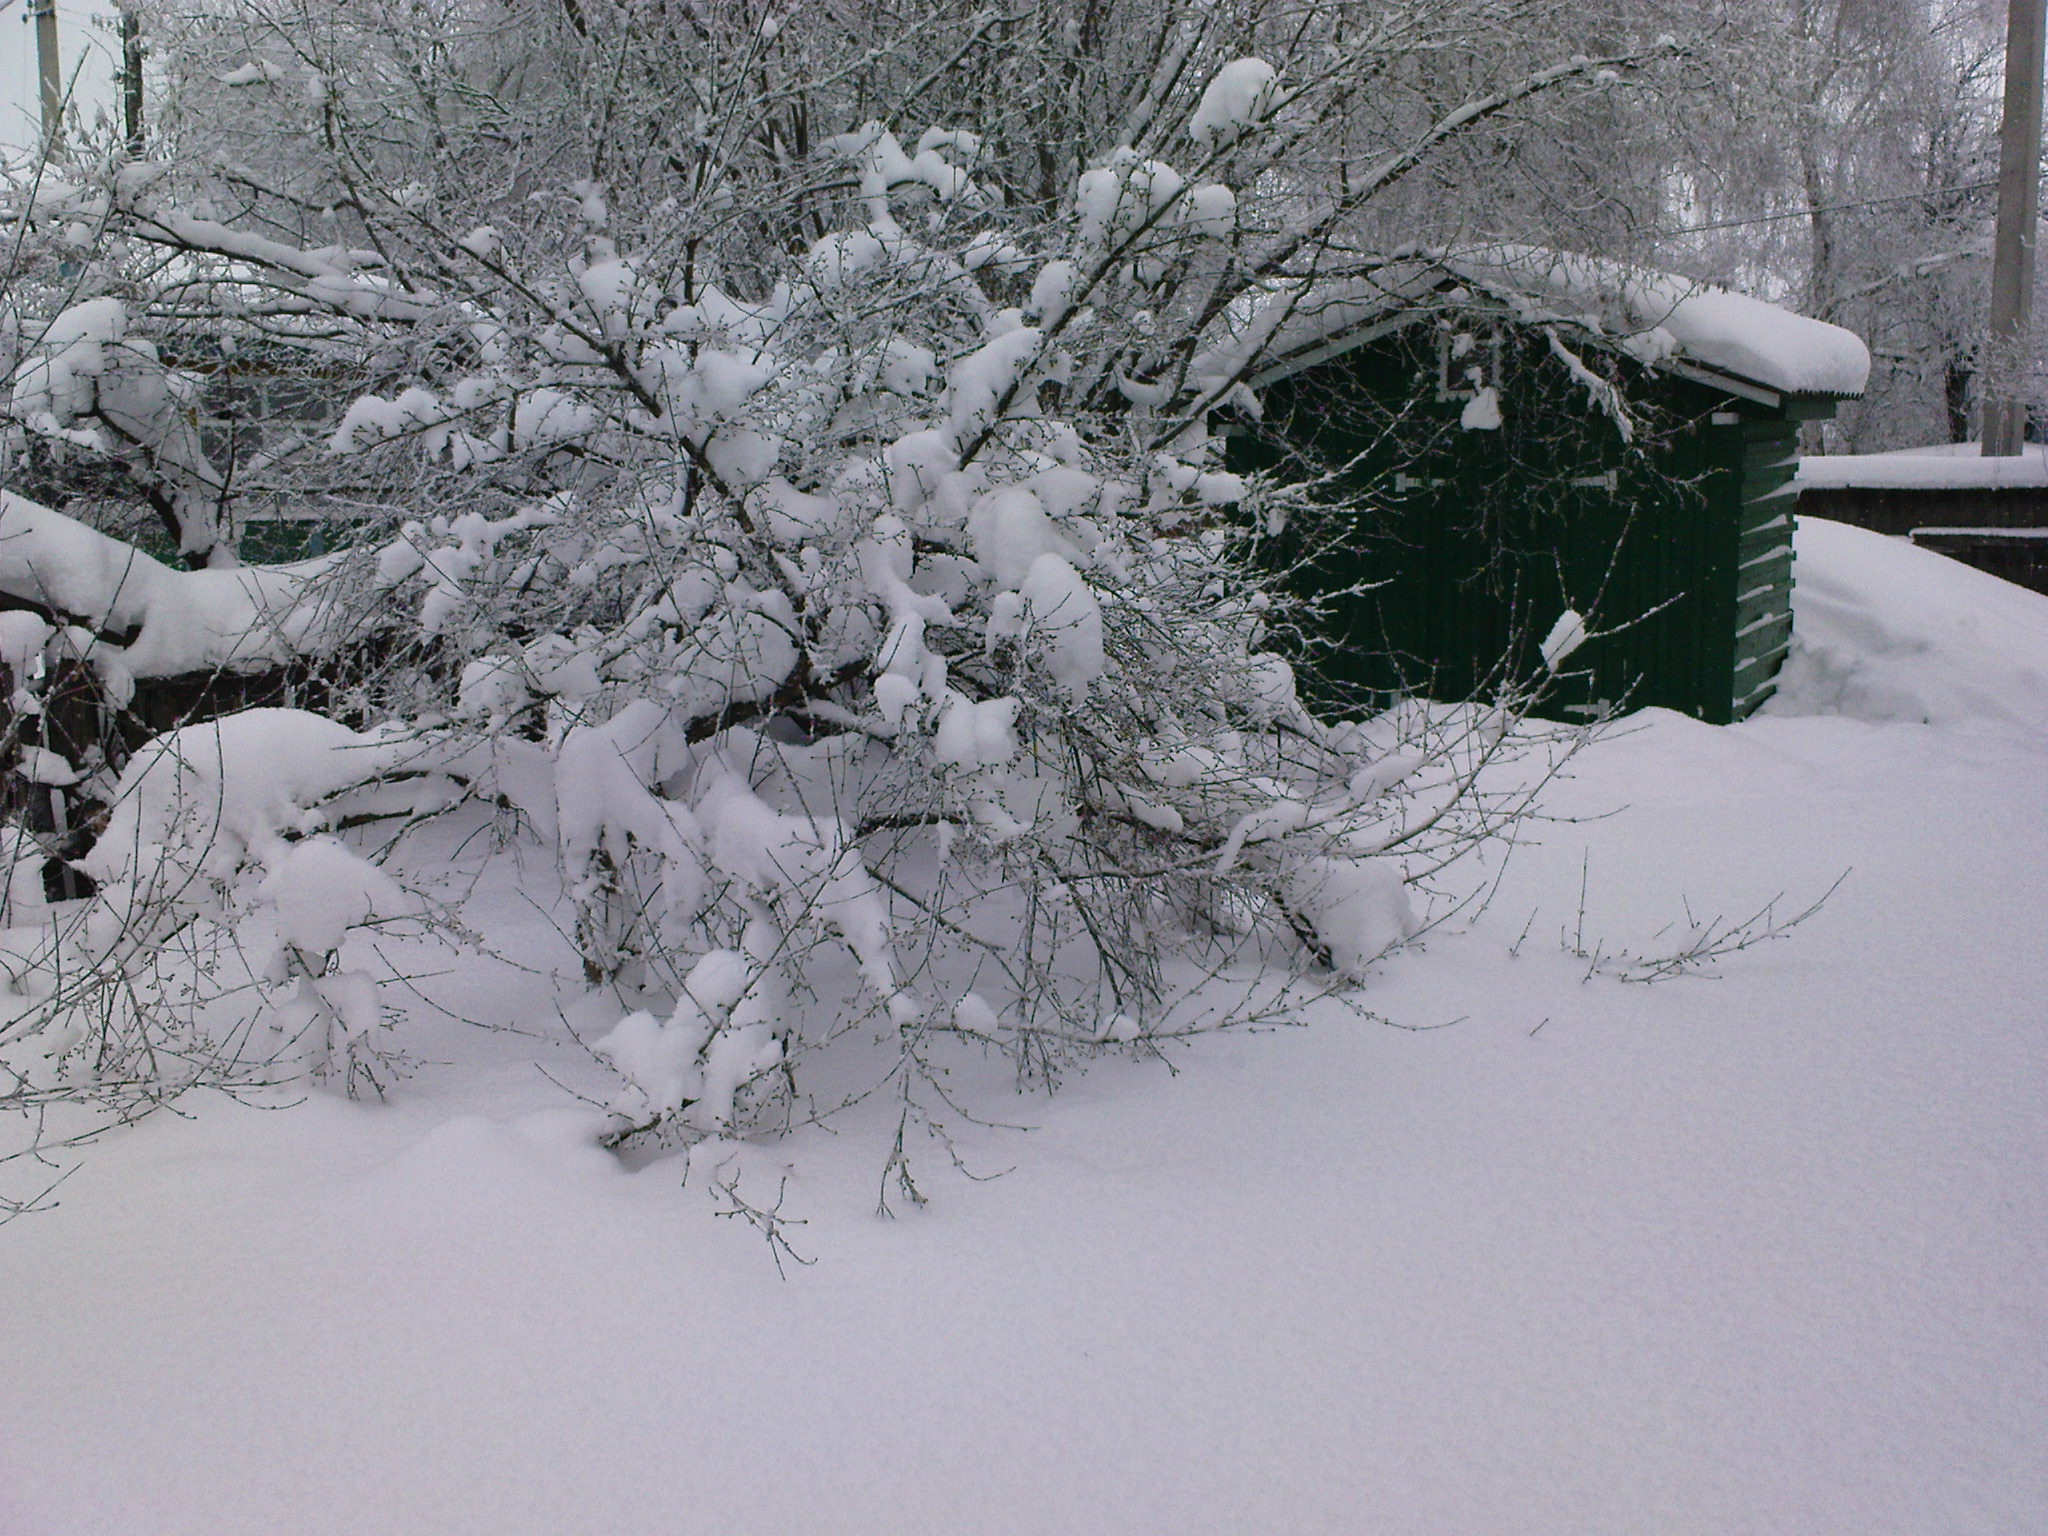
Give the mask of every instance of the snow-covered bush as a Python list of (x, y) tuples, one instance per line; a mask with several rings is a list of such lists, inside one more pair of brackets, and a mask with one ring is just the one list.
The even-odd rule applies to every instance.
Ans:
[[(615, 990), (623, 1019), (591, 1042), (620, 1072), (621, 1132), (724, 1133), (783, 1093), (805, 1057), (867, 1019), (896, 1044), (901, 1091), (915, 1099), (935, 1036), (966, 1037), (1044, 1075), (1104, 1045), (1169, 1031), (1170, 957), (1243, 927), (1300, 931), (1318, 955), (1355, 975), (1414, 928), (1396, 856), (1432, 807), (1457, 811), (1471, 785), (1438, 751), (1404, 757), (1304, 714), (1241, 557), (1243, 486), (1218, 470), (1200, 410), (1166, 410), (1173, 388), (1120, 382), (1116, 410), (1064, 411), (1127, 351), (1131, 330), (1096, 307), (1145, 290), (1135, 264), (1181, 260), (1217, 237), (1186, 213), (1196, 181), (1157, 159), (1119, 158), (1082, 178), (1071, 223), (991, 272), (966, 134), (927, 134), (914, 154), (876, 125), (834, 145), (859, 185), (855, 223), (815, 239), (766, 295), (661, 286), (657, 258), (619, 253), (591, 190), (575, 205), (587, 250), (516, 339), (445, 389), (358, 399), (334, 435), (337, 454), (455, 455), (482, 475), (557, 422), (582, 459), (565, 488), (497, 519), (477, 513), (413, 523), (379, 558), (380, 578), (435, 642), (451, 714), (528, 748), (505, 794), (555, 847), (589, 981)], [(906, 186), (931, 210), (915, 233), (901, 213)]]
[(382, 1093), (402, 1055), (386, 1036), (378, 983), (390, 973), (352, 940), (359, 930), (425, 915), (421, 897), (322, 829), (393, 803), (439, 809), (460, 792), (445, 776), (405, 773), (406, 744), (389, 733), (366, 736), (302, 711), (257, 708), (164, 734), (138, 753), (106, 794), (109, 805), (92, 851), (76, 865), (93, 882), (90, 896), (48, 904), (42, 882), (43, 851), (21, 832), (9, 833), (11, 924), (0, 942), (6, 1005), (0, 1040), (10, 1104), (42, 1116), (57, 1140), (90, 1135), (193, 1086), (252, 1088), (306, 1079)]
[[(120, 978), (128, 1010), (54, 1056), (142, 1074), (165, 987), (131, 980), (181, 936), (195, 1040), (236, 1061), (260, 1018), (266, 1063), (375, 1082), (375, 992), (345, 942), (358, 925), (425, 914), (398, 835), (368, 864), (351, 828), (495, 814), (509, 854), (541, 848), (583, 971), (553, 1000), (613, 1074), (613, 1137), (696, 1139), (774, 1122), (819, 1052), (862, 1052), (910, 1125), (932, 1115), (947, 1049), (1006, 1053), (1026, 1079), (1217, 1024), (1174, 1009), (1192, 976), (1287, 953), (1354, 980), (1419, 924), (1411, 889), (1513, 819), (1527, 784), (1496, 798), (1483, 774), (1514, 743), (1520, 698), (1329, 725), (1304, 711), (1249, 549), (1265, 525), (1207, 433), (1217, 406), (1251, 409), (1257, 343), (1215, 350), (1231, 318), (1319, 283), (1343, 220), (1472, 122), (1622, 61), (1574, 59), (1459, 108), (1323, 205), (1276, 169), (1334, 99), (1243, 57), (1190, 84), (1184, 51), (1142, 124), (1073, 179), (1050, 213), (1019, 208), (984, 137), (942, 122), (909, 139), (876, 118), (800, 143), (706, 76), (686, 147), (553, 178), (504, 148), (503, 129), (541, 97), (464, 98), (432, 186), (399, 177), (376, 58), (351, 60), (336, 30), (255, 28), (256, 56), (210, 78), (271, 128), (267, 169), (123, 165), (61, 192), (66, 217), (111, 234), (14, 370), (15, 430), (70, 451), (143, 453), (189, 559), (225, 560), (226, 492), (195, 513), (214, 451), (174, 408), (193, 394), (116, 297), (151, 261), (157, 299), (211, 316), (210, 363), (304, 370), (328, 403), (242, 423), (250, 474), (334, 510), (397, 514), (342, 553), (278, 573), (188, 572), (183, 582), (232, 579), (248, 647), (191, 651), (205, 667), (322, 656), (374, 634), (377, 663), (336, 682), (326, 716), (263, 710), (161, 736), (126, 763), (88, 764), (102, 808), (89, 897), (35, 964)], [(152, 633), (151, 608), (121, 628), (123, 582), (70, 592), (36, 574), (38, 601), (116, 678)], [(27, 1085), (54, 1039), (48, 1007), (0, 1029), (0, 1058)], [(30, 549), (72, 537), (57, 513), (9, 502)], [(169, 613), (186, 590), (159, 566), (143, 588)], [(280, 239), (314, 207), (341, 240)], [(257, 1014), (208, 1012), (231, 993), (260, 999)], [(202, 191), (240, 187), (239, 215)]]

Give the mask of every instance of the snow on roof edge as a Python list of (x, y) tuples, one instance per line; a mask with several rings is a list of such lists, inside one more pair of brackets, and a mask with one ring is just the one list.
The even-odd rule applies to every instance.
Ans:
[(2026, 443), (2021, 454), (2008, 457), (1981, 457), (1975, 444), (1968, 444), (1966, 453), (1903, 450), (1880, 454), (1808, 456), (1800, 460), (1796, 483), (1802, 489), (1858, 488), (1863, 489), (2024, 489), (2048, 487), (2048, 446)]
[(1868, 348), (1853, 332), (1729, 290), (1627, 264), (1532, 246), (1499, 244), (1431, 253), (1394, 261), (1370, 276), (1329, 281), (1275, 294), (1258, 304), (1228, 340), (1204, 352), (1192, 369), (1197, 378), (1229, 378), (1254, 354), (1271, 360), (1261, 373), (1293, 372), (1335, 354), (1328, 345), (1422, 299), (1448, 282), (1466, 282), (1502, 302), (1526, 324), (1563, 323), (1602, 337), (1648, 366), (1685, 361), (1786, 394), (1852, 398), (1864, 392), (1870, 364)]
[(1499, 244), (1445, 255), (1445, 267), (1496, 291), (1560, 307), (1562, 317), (1617, 336), (1647, 363), (1669, 358), (1690, 361), (1787, 394), (1857, 397), (1867, 384), (1870, 362), (1867, 345), (1851, 331), (1724, 288), (1629, 264), (1525, 245)]

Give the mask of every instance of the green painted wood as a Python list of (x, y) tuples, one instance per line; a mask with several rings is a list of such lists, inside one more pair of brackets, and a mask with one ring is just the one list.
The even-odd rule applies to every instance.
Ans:
[(238, 546), (239, 557), (246, 564), (279, 564), (310, 558), (346, 545), (354, 537), (355, 529), (351, 525), (308, 520), (253, 520), (243, 525)]
[(1788, 548), (1777, 548), (1758, 556), (1743, 565), (1741, 591), (1746, 594), (1768, 585), (1789, 590), (1792, 574), (1792, 551)]
[(1781, 491), (1764, 498), (1752, 499), (1744, 503), (1741, 514), (1743, 531), (1748, 532), (1768, 527), (1790, 527), (1790, 520), (1795, 514), (1797, 496), (1789, 491)]
[(1736, 630), (1737, 659), (1750, 658), (1766, 655), (1788, 643), (1792, 632), (1793, 617), (1788, 611), (1767, 616)]
[[(1620, 364), (1632, 397), (1664, 427), (1648, 450), (1625, 445), (1540, 339), (1505, 328), (1499, 346), (1504, 423), (1497, 433), (1459, 430), (1462, 399), (1436, 400), (1438, 329), (1420, 323), (1267, 388), (1264, 425), (1231, 441), (1232, 467), (1285, 469), (1289, 452), (1330, 464), (1358, 460), (1330, 501), (1334, 540), (1295, 589), (1327, 600), (1322, 649), (1304, 658), (1303, 687), (1326, 707), (1369, 707), (1404, 689), (1469, 698), (1538, 672), (1537, 643), (1567, 604), (1585, 614), (1598, 635), (1567, 662), (1550, 706), (1565, 717), (1653, 703), (1723, 723), (1761, 703), (1790, 631), (1791, 497), (1797, 422), (1832, 402), (1794, 402), (1775, 408)], [(1299, 559), (1306, 544), (1281, 539), (1273, 558)]]
[(1774, 677), (1764, 681), (1749, 694), (1737, 701), (1732, 712), (1735, 722), (1749, 718), (1755, 711), (1778, 691), (1778, 680)]
[(1756, 588), (1743, 595), (1739, 595), (1733, 619), (1739, 632), (1761, 619), (1791, 612), (1789, 586), (1773, 583)]
[[(236, 547), (238, 558), (245, 564), (280, 564), (305, 559), (349, 544), (359, 535), (359, 525), (348, 521), (287, 520), (252, 518), (242, 525)], [(140, 551), (175, 569), (184, 565), (175, 544), (161, 524), (153, 518), (136, 524), (126, 536)]]
[(1784, 644), (1762, 654), (1738, 658), (1734, 671), (1734, 679), (1738, 690), (1755, 690), (1774, 678), (1789, 652), (1789, 640)]
[(1783, 465), (1745, 466), (1739, 480), (1740, 497), (1745, 506), (1786, 491), (1792, 486), (1796, 475), (1796, 463)]
[(1760, 527), (1737, 530), (1739, 562), (1746, 567), (1760, 557), (1789, 548), (1790, 521), (1775, 519)]

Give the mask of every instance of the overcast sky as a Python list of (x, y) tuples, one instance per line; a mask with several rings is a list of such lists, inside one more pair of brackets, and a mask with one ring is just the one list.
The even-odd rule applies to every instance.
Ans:
[[(96, 111), (114, 111), (113, 71), (116, 39), (107, 22), (113, 15), (113, 6), (88, 0), (55, 0), (59, 22), (61, 67), (68, 83), (84, 61), (74, 89), (76, 103), (88, 121)], [(0, 145), (19, 148), (33, 145), (38, 135), (38, 84), (33, 24), (27, 19), (28, 0), (0, 0)]]

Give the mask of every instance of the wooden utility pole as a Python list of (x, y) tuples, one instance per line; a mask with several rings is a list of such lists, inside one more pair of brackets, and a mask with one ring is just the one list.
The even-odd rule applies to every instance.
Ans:
[(139, 158), (144, 154), (146, 146), (142, 65), (143, 61), (140, 22), (131, 4), (123, 7), (118, 18), (122, 53), (121, 77), (123, 100), (124, 135), (129, 155)]
[(1981, 452), (1985, 456), (2012, 456), (2021, 453), (2027, 423), (2031, 354), (2031, 309), (2039, 203), (2044, 57), (2044, 33), (2048, 33), (2048, 0), (2009, 0), (2003, 115), (2000, 139), (2000, 173)]
[(62, 123), (63, 97), (55, 0), (29, 0), (28, 17), (34, 21), (38, 64), (44, 158), (55, 156), (59, 146)]

